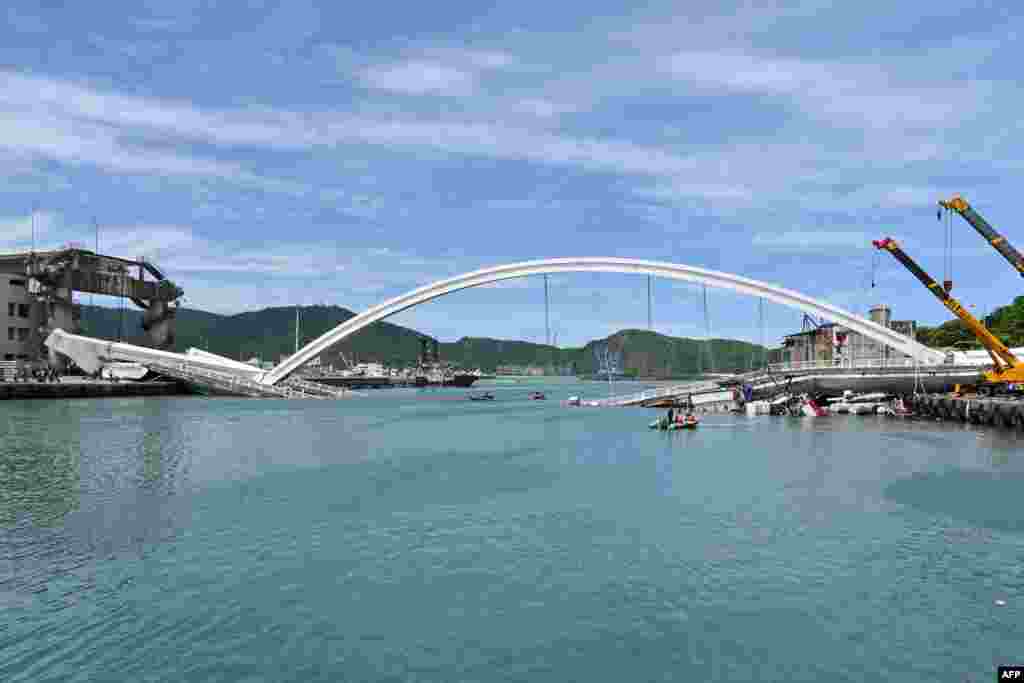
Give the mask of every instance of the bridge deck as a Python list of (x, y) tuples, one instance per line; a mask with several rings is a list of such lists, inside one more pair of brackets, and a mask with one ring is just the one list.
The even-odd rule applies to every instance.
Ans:
[(851, 366), (839, 366), (817, 364), (785, 371), (775, 370), (756, 371), (713, 382), (694, 382), (666, 387), (625, 395), (614, 396), (592, 402), (602, 407), (642, 405), (661, 400), (682, 399), (691, 394), (695, 405), (723, 402), (732, 399), (732, 388), (745, 384), (751, 385), (755, 395), (766, 395), (789, 388), (795, 390), (806, 390), (812, 388), (831, 391), (841, 391), (848, 388), (860, 391), (899, 391), (903, 386), (912, 389), (915, 383), (930, 391), (942, 391), (956, 384), (967, 384), (976, 382), (982, 369), (975, 365), (908, 366), (903, 364), (886, 366), (871, 364)]

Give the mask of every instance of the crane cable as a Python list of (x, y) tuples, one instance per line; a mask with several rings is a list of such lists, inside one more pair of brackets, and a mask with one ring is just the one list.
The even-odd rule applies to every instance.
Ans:
[(870, 259), (870, 280), (871, 288), (874, 289), (876, 285), (876, 273), (878, 252), (877, 249), (872, 249)]
[(948, 292), (952, 287), (952, 278), (953, 274), (952, 261), (952, 216), (949, 210), (943, 211), (940, 209), (938, 215), (940, 221), (944, 215), (945, 221), (943, 226), (944, 230), (944, 246), (943, 261), (944, 275), (943, 288)]

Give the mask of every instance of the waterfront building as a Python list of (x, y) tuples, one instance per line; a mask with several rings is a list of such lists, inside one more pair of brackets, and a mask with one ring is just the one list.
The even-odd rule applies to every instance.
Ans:
[(6, 361), (39, 361), (45, 354), (44, 339), (52, 329), (60, 328), (73, 333), (78, 331), (79, 308), (70, 304), (70, 295), (66, 305), (42, 301), (33, 293), (30, 279), (25, 275), (23, 263), (15, 258), (0, 258), (0, 347), (0, 358)]
[[(769, 351), (769, 362), (793, 363), (809, 361), (839, 364), (845, 361), (860, 362), (869, 361), (888, 362), (893, 361), (902, 362), (910, 357), (836, 323), (816, 323), (812, 322), (802, 331), (785, 336), (781, 349)], [(891, 308), (882, 304), (870, 309), (868, 317), (872, 321), (912, 338), (916, 335), (917, 325), (915, 320), (891, 320)]]

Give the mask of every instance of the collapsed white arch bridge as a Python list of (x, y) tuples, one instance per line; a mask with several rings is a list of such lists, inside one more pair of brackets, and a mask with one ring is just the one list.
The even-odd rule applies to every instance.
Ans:
[[(373, 323), (432, 300), (461, 290), (515, 278), (571, 272), (638, 274), (695, 283), (745, 294), (797, 309), (841, 325), (905, 354), (921, 365), (937, 365), (948, 362), (946, 355), (884, 326), (802, 293), (738, 275), (683, 264), (615, 257), (579, 257), (536, 260), (490, 267), (435, 282), (390, 299), (357, 315), (320, 336), (270, 371), (196, 349), (181, 354), (86, 337), (55, 330), (45, 342), (48, 347), (74, 359), (77, 365), (88, 372), (100, 372), (106, 365), (127, 362), (140, 364), (161, 373), (216, 390), (253, 396), (316, 397), (322, 398), (340, 396), (343, 392), (290, 376), (299, 368), (329, 348)], [(985, 360), (961, 358), (969, 366), (982, 366)]]
[(489, 267), (429, 284), (383, 302), (344, 322), (315, 339), (272, 370), (256, 379), (262, 384), (272, 386), (287, 378), (300, 367), (339, 342), (376, 322), (419, 305), (458, 291), (505, 280), (540, 275), (574, 272), (638, 274), (696, 283), (758, 297), (806, 312), (844, 326), (878, 342), (904, 353), (926, 366), (943, 363), (945, 355), (893, 330), (825, 302), (795, 291), (738, 275), (683, 264), (615, 257), (577, 257), (536, 260)]

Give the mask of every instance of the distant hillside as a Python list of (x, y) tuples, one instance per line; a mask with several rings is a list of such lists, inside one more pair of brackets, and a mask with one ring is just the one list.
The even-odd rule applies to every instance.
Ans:
[[(295, 346), (295, 307), (276, 307), (231, 315), (221, 315), (193, 309), (179, 308), (176, 314), (176, 341), (174, 350), (181, 351), (194, 347), (233, 358), (246, 360), (253, 357), (276, 361), (280, 356), (293, 353)], [(355, 355), (361, 360), (375, 360), (396, 364), (414, 361), (419, 352), (421, 335), (413, 330), (385, 322), (378, 322), (336, 347), (351, 358)], [(309, 306), (300, 308), (302, 340), (303, 344), (356, 315), (351, 310), (335, 306)], [(106, 339), (117, 339), (122, 312), (118, 309), (83, 306), (81, 321), (83, 333)], [(141, 310), (128, 306), (123, 312), (123, 339), (130, 343), (147, 345), (141, 326)]]
[[(612, 353), (621, 355), (621, 367), (629, 374), (647, 377), (679, 377), (706, 371), (724, 371), (749, 368), (752, 359), (759, 360), (763, 349), (757, 345), (735, 340), (715, 339), (709, 341), (671, 337), (644, 330), (623, 330), (607, 338), (592, 341), (582, 348), (558, 348), (541, 344), (467, 336), (454, 343), (440, 343), (442, 359), (464, 367), (482, 369), (491, 373), (498, 365), (529, 365), (574, 367), (578, 374), (592, 374), (598, 371), (598, 349), (608, 345)], [(294, 352), (295, 307), (278, 307), (232, 315), (220, 315), (183, 307), (177, 311), (175, 351), (195, 347), (238, 359), (259, 358), (276, 361), (279, 357)], [(335, 347), (351, 360), (384, 362), (393, 365), (404, 365), (415, 361), (420, 351), (420, 339), (426, 336), (414, 330), (385, 322), (378, 322)], [(83, 306), (81, 324), (85, 334), (107, 339), (117, 339), (120, 325), (126, 342), (146, 345), (141, 328), (141, 312), (130, 306), (122, 312), (118, 309)], [(310, 306), (300, 308), (302, 343), (307, 342), (356, 314), (338, 306)]]
[[(1011, 347), (1024, 346), (1024, 296), (1014, 298), (1013, 303), (998, 308), (984, 321), (990, 330), (1006, 344)], [(917, 334), (918, 341), (935, 348), (980, 348), (980, 345), (959, 319), (953, 319), (935, 327), (919, 327)]]

